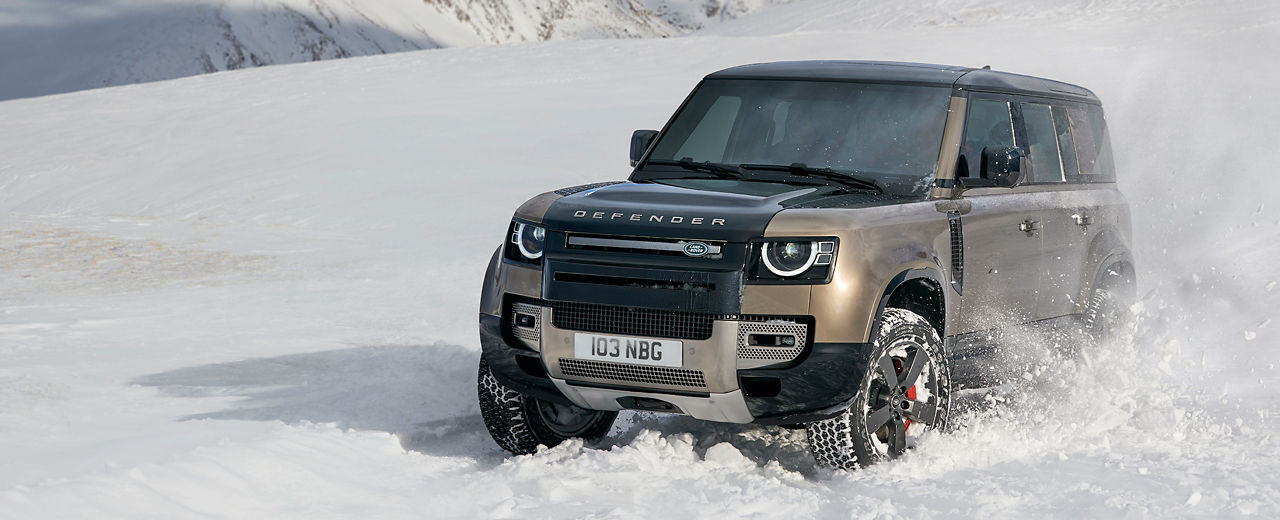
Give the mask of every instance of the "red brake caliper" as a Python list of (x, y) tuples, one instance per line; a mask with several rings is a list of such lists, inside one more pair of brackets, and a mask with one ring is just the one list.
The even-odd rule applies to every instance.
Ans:
[[(904, 369), (903, 361), (895, 356), (892, 360), (896, 375), (901, 375)], [(916, 386), (914, 385), (906, 391), (906, 397), (914, 401), (917, 397)], [(909, 419), (904, 420), (904, 431), (909, 429), (912, 421)]]

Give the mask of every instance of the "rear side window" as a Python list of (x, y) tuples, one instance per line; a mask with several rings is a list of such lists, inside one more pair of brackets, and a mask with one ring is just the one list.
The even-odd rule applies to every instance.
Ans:
[(1042, 183), (1065, 182), (1063, 163), (1060, 155), (1058, 133), (1056, 129), (1051, 107), (1048, 105), (1032, 103), (1021, 103), (1021, 110), (1026, 128), (1032, 169), (1032, 182)]
[(981, 167), (981, 155), (984, 148), (1015, 147), (1012, 120), (1009, 103), (1002, 100), (977, 99), (971, 101), (967, 120), (966, 137), (962, 152), (966, 158), (969, 170), (969, 176), (977, 177)]
[(1096, 105), (1072, 106), (1068, 110), (1075, 147), (1080, 177), (1084, 182), (1109, 182), (1115, 179), (1114, 165), (1108, 131), (1101, 107)]

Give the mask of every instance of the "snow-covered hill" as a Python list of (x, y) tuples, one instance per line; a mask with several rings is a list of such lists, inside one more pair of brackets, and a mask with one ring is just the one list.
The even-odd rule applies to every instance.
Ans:
[[(447, 49), (262, 68), (0, 103), (0, 518), (954, 518), (1135, 518), (1280, 516), (1279, 333), (1280, 186), (1272, 181), (1274, 143), (1280, 142), (1274, 86), (1280, 73), (1262, 66), (1280, 46), (1280, 8), (1272, 2), (1121, 3), (1122, 10), (1083, 6), (1074, 17), (1040, 15), (1058, 2), (999, 1), (988, 18), (967, 14), (963, 24), (918, 25), (904, 14), (927, 3), (866, 3), (805, 28), (794, 24), (806, 6), (816, 12), (835, 6), (826, 0), (803, 0), (714, 28), (724, 34), (665, 39), (568, 41)], [(705, 72), (748, 62), (804, 58), (866, 58), (980, 65), (1052, 77), (1092, 87), (1107, 105), (1123, 188), (1133, 205), (1141, 291), (1138, 335), (1091, 352), (1078, 364), (1042, 367), (1025, 385), (989, 397), (993, 405), (961, 416), (957, 432), (934, 437), (900, 460), (854, 473), (815, 470), (797, 431), (724, 426), (650, 414), (626, 414), (601, 447), (572, 443), (531, 456), (508, 458), (488, 439), (474, 402), (477, 286), (516, 203), (545, 189), (626, 176), (629, 131), (659, 126)], [(887, 22), (861, 29), (862, 16)], [(760, 21), (773, 12), (779, 31)]]
[(0, 100), (167, 79), (219, 71), (432, 48), (561, 39), (668, 37), (699, 29), (707, 23), (743, 15), (782, 0), (224, 0), (6, 0), (0, 3)]

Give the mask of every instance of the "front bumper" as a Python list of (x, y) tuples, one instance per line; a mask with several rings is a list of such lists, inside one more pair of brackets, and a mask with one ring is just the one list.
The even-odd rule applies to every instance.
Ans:
[[(709, 339), (685, 339), (684, 366), (660, 373), (648, 368), (639, 371), (618, 363), (599, 363), (590, 371), (566, 370), (562, 360), (573, 360), (573, 330), (555, 327), (550, 306), (543, 306), (537, 325), (538, 335), (520, 334), (507, 318), (480, 313), (480, 335), (484, 354), (497, 378), (513, 390), (546, 400), (600, 410), (632, 409), (683, 414), (705, 420), (730, 423), (795, 424), (830, 417), (849, 406), (866, 367), (870, 345), (852, 343), (822, 343), (807, 345), (797, 356), (784, 362), (770, 364), (743, 358), (741, 338), (749, 331), (770, 330), (775, 324), (747, 319), (718, 319), (713, 322)], [(702, 379), (684, 377), (696, 371)], [(567, 364), (582, 366), (582, 359)]]

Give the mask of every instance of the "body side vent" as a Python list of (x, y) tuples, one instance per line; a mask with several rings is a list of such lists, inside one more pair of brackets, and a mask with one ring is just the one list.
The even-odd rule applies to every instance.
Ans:
[(950, 234), (951, 269), (951, 285), (958, 294), (962, 294), (964, 262), (963, 236), (961, 218), (961, 214), (957, 211), (948, 212), (948, 222)]

